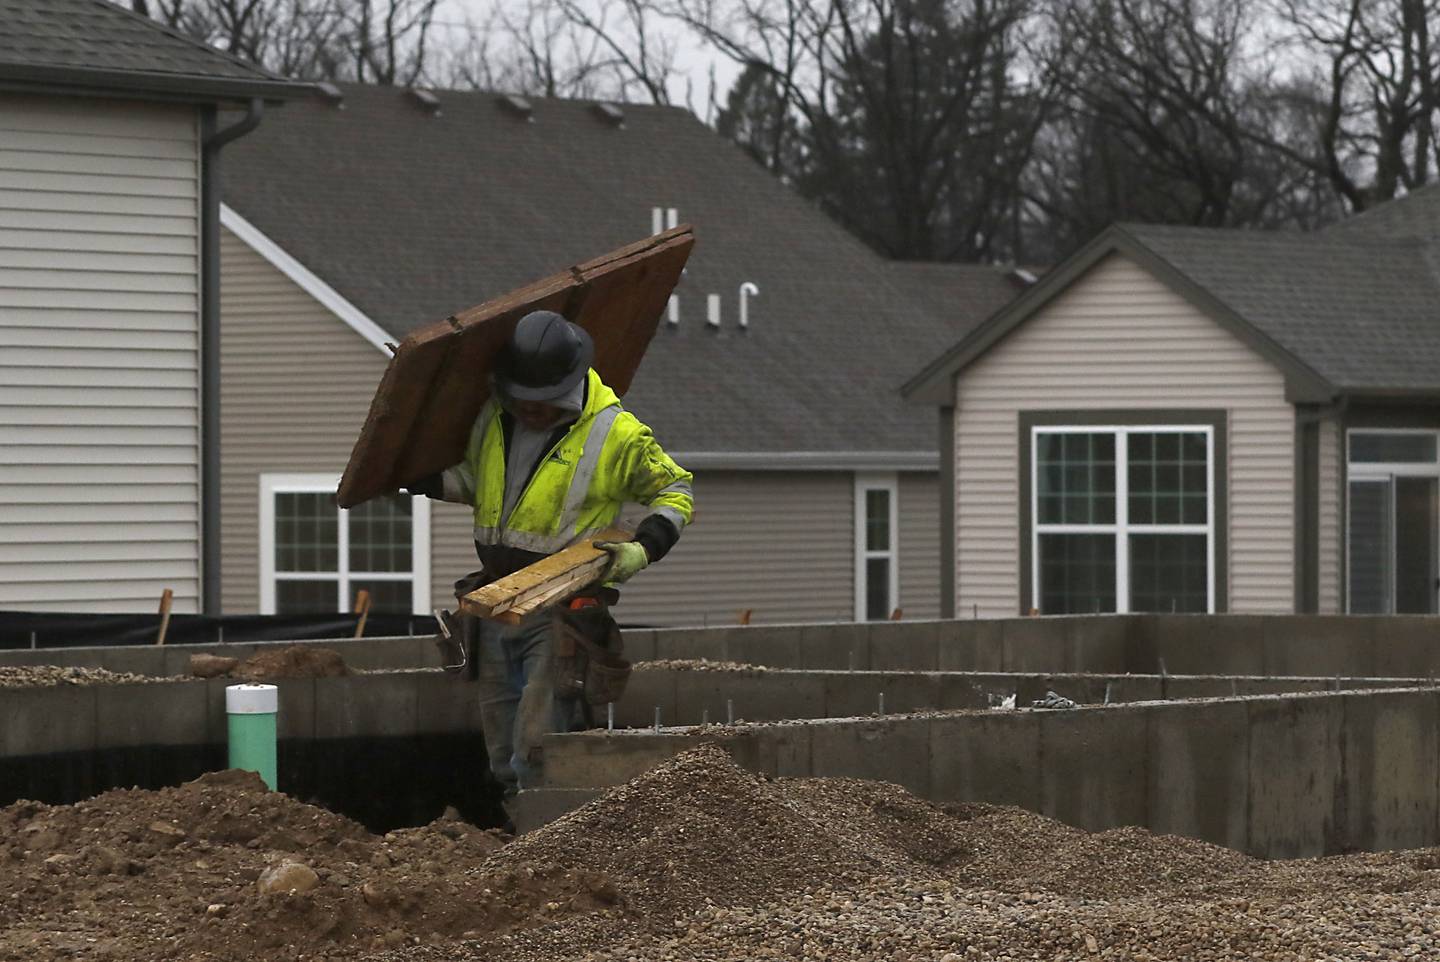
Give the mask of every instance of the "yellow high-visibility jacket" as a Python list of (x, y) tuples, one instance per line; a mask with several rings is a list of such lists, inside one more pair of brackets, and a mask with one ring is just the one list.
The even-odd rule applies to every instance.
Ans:
[(590, 369), (584, 410), (561, 439), (543, 456), (508, 518), (502, 518), (505, 493), (505, 445), (501, 406), (494, 397), (484, 406), (473, 428), (463, 461), (443, 472), (444, 500), (473, 505), (474, 537), (483, 561), (488, 547), (502, 547), (548, 556), (615, 523), (625, 503), (638, 503), (670, 521), (677, 533), (690, 522), (693, 512), (692, 474), (679, 466), (664, 452), (649, 428), (623, 408), (617, 395)]

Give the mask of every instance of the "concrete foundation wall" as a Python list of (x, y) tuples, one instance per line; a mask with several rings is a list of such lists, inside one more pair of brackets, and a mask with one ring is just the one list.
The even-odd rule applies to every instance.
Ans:
[(1353, 850), (1422, 847), (1440, 843), (1440, 784), (1437, 780), (1437, 723), (1440, 719), (1440, 690), (1416, 689), (1149, 703), (1070, 710), (934, 714), (744, 726), (732, 729), (598, 732), (549, 736), (546, 747), (546, 783), (535, 801), (554, 803), (546, 790), (564, 789), (574, 801), (583, 801), (588, 791), (619, 783), (702, 741), (720, 743), (747, 769), (774, 776), (850, 776), (892, 781), (936, 802), (981, 802), (1019, 805), (1091, 831), (1131, 825), (1198, 838), (1265, 857), (1305, 857)]
[[(682, 629), (630, 629), (624, 632), (626, 657), (633, 661), (664, 659), (727, 660), (787, 669), (982, 672), (1424, 678), (1440, 677), (1440, 616), (1306, 616), (1102, 615), (974, 620), (804, 624)], [(112, 647), (0, 651), (0, 665), (29, 664), (88, 665), (155, 675), (182, 672), (191, 652), (207, 651), (243, 657), (255, 651), (255, 644), (229, 644), (220, 646)], [(317, 645), (337, 649), (350, 665), (364, 670), (440, 666), (436, 651), (429, 637), (265, 643)]]

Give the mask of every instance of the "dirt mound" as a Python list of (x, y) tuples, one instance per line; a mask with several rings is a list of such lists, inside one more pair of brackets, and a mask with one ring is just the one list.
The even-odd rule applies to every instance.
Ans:
[(231, 673), (232, 677), (253, 681), (302, 678), (324, 678), (345, 676), (351, 674), (340, 654), (333, 649), (294, 645), (278, 650), (262, 650), (241, 662)]
[(614, 879), (629, 905), (648, 915), (672, 918), (701, 906), (752, 903), (829, 881), (863, 878), (890, 866), (855, 844), (844, 826), (827, 824), (791, 793), (737, 767), (719, 746), (702, 746), (681, 755), (550, 824), (524, 836), (495, 856), (496, 863), (524, 859), (584, 866)]
[[(121, 959), (230, 959), (351, 958), (386, 947), (487, 937), (565, 915), (608, 910), (620, 899), (614, 884), (595, 872), (539, 860), (516, 859), (479, 870), (505, 839), (450, 817), (378, 838), (345, 818), (267, 790), (255, 774), (229, 770), (160, 791), (118, 790), (67, 807), (21, 802), (0, 810), (0, 959), (37, 960), (78, 956)], [(311, 890), (263, 895), (257, 883), (266, 870), (289, 860), (310, 870), (295, 873)]]
[(202, 678), (231, 678), (254, 682), (289, 679), (340, 677), (351, 674), (341, 655), (336, 650), (309, 646), (293, 645), (280, 649), (263, 649), (243, 661), (234, 658), (203, 653), (193, 654), (190, 658), (190, 674)]

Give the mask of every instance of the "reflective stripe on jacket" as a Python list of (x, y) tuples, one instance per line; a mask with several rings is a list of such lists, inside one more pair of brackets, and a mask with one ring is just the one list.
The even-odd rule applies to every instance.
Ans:
[(444, 499), (473, 505), (476, 544), (503, 546), (548, 555), (614, 524), (626, 502), (640, 503), (671, 521), (678, 532), (690, 521), (693, 509), (692, 476), (666, 454), (645, 425), (623, 409), (618, 398), (592, 368), (589, 372), (585, 408), (560, 441), (542, 457), (509, 517), (502, 519), (505, 488), (505, 445), (500, 406), (494, 398), (485, 405), (475, 423), (463, 461), (443, 472)]

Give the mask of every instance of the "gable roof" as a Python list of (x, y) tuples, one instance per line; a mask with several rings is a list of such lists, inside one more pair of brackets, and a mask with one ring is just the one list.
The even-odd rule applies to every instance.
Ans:
[(1009, 308), (1003, 309), (906, 384), (906, 397), (945, 404), (953, 403), (950, 384), (955, 375), (1101, 260), (1116, 252), (1133, 258), (1163, 282), (1275, 364), (1287, 377), (1287, 392), (1294, 401), (1323, 402), (1341, 394), (1372, 395), (1440, 392), (1440, 280), (1427, 245), (1411, 240), (1383, 241), (1364, 233), (1255, 231), (1117, 224), (1077, 253)]
[(296, 83), (245, 62), (105, 0), (0, 0), (0, 89), (37, 90), (110, 95), (122, 93), (148, 98), (195, 100), (284, 99), (308, 92), (310, 85)]
[(995, 312), (1011, 302), (1034, 282), (1035, 276), (1018, 269), (990, 265), (911, 261), (890, 261), (891, 272), (906, 288), (912, 299), (926, 306), (932, 315), (948, 325), (952, 335), (964, 335)]
[[(954, 335), (906, 296), (879, 258), (685, 110), (624, 105), (622, 127), (587, 102), (531, 99), (533, 121), (506, 110), (493, 93), (437, 92), (438, 113), (400, 89), (344, 85), (341, 105), (318, 98), (291, 106), (227, 150), (223, 194), (233, 210), (397, 339), (412, 329), (651, 233), (653, 208), (676, 209), (679, 221), (693, 224), (698, 242), (678, 292), (680, 323), (662, 323), (626, 401), (671, 450), (705, 454), (755, 453), (754, 467), (832, 465), (836, 454), (868, 456), (878, 468), (937, 464), (934, 416), (904, 404), (897, 391), (917, 358), (938, 352)], [(760, 289), (748, 302), (749, 329), (738, 326), (738, 289), (748, 281)], [(705, 323), (711, 294), (720, 297), (720, 326)]]
[(1414, 190), (1402, 197), (1391, 199), (1353, 216), (1345, 218), (1325, 227), (1322, 232), (1327, 235), (1355, 240), (1365, 237), (1381, 240), (1394, 240), (1405, 239), (1432, 242), (1440, 239), (1440, 184), (1434, 184)]

